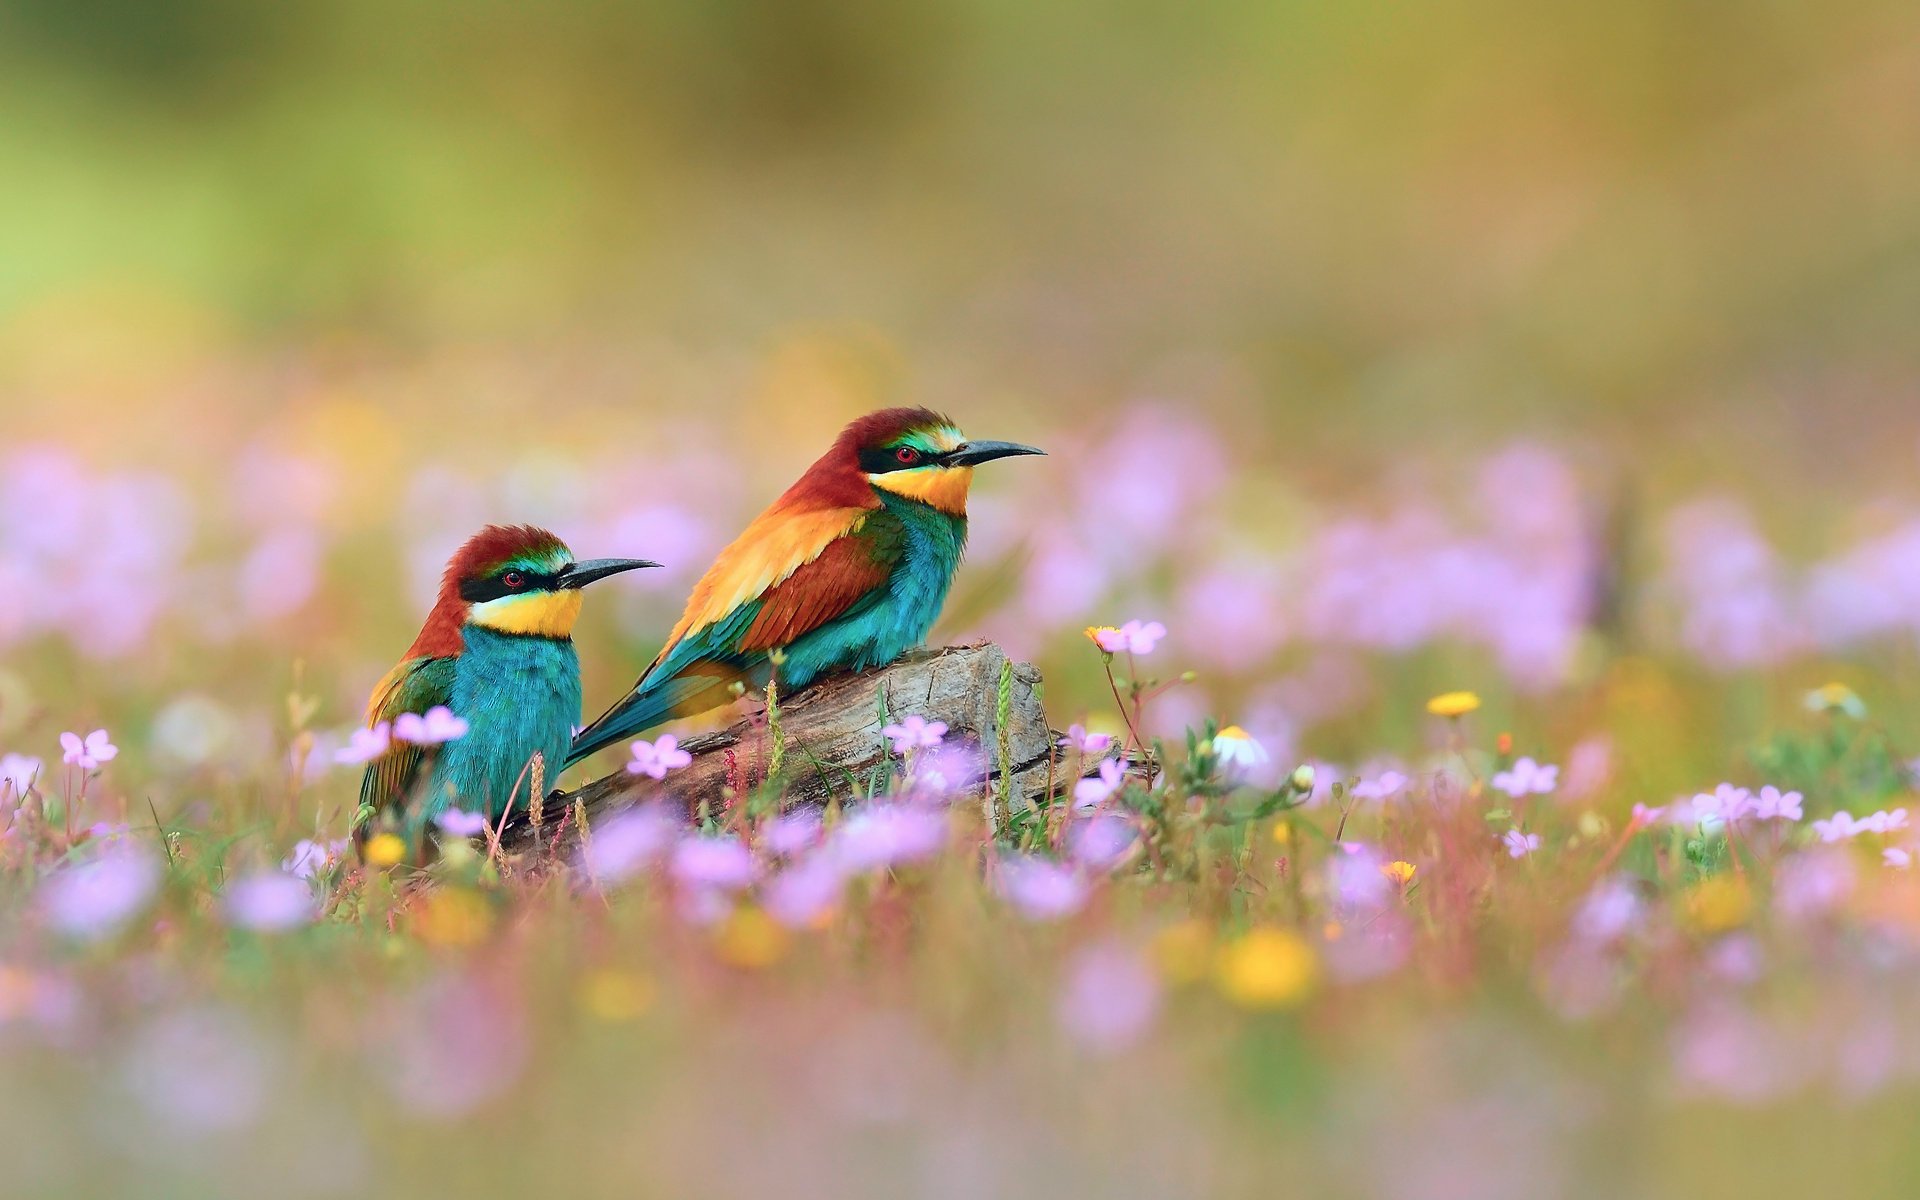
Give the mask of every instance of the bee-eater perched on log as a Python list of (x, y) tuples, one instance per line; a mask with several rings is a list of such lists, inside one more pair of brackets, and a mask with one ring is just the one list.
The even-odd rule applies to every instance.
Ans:
[(569, 763), (672, 718), (726, 703), (735, 682), (762, 687), (777, 669), (781, 688), (798, 690), (825, 673), (884, 665), (923, 642), (940, 612), (967, 540), (966, 504), (974, 466), (1004, 457), (1044, 453), (1036, 448), (1009, 442), (968, 440), (948, 419), (925, 409), (897, 407), (854, 420), (817, 462), (728, 546), (698, 583), (660, 654), (628, 694), (575, 739)]
[[(658, 563), (627, 559), (575, 560), (565, 544), (553, 534), (530, 526), (487, 526), (460, 547), (447, 565), (433, 609), (407, 654), (374, 689), (367, 711), (367, 726), (390, 733), (385, 749), (369, 763), (362, 782), (360, 838), (385, 827), (401, 833), (417, 848), (430, 818), (451, 806), (497, 819), (512, 802), (526, 803), (533, 785), (528, 765), (536, 751), (544, 755), (550, 779), (557, 776), (581, 713), (580, 664), (570, 636), (582, 606), (582, 588), (605, 577)], [(397, 725), (405, 714), (425, 714), (442, 706), (467, 724), (464, 735), (437, 745), (430, 730), (417, 741), (406, 741)]]

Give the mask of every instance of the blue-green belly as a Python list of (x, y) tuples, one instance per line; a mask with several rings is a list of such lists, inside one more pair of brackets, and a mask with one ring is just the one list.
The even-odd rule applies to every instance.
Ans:
[(442, 747), (435, 758), (431, 787), (415, 819), (414, 832), (420, 832), (435, 813), (452, 806), (498, 818), (509, 804), (526, 809), (532, 782), (528, 765), (536, 751), (544, 755), (547, 786), (556, 781), (582, 710), (578, 655), (571, 641), (501, 634), (471, 626), (464, 631), (466, 651), (458, 657), (450, 708), (470, 723), (466, 735)]

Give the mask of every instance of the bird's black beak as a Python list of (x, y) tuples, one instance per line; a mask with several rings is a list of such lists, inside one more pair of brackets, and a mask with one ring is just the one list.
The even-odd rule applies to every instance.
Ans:
[(1023, 444), (1000, 441), (969, 441), (942, 456), (942, 463), (952, 466), (972, 466), (1002, 458), (1026, 455), (1044, 455), (1045, 451)]
[(604, 578), (636, 569), (659, 567), (659, 563), (646, 560), (609, 558), (580, 561), (570, 564), (561, 571), (557, 580), (557, 587), (562, 590), (577, 590)]

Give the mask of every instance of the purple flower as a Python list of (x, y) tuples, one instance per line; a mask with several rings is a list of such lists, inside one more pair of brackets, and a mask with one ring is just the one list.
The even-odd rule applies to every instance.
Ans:
[(1761, 820), (1773, 820), (1800, 821), (1803, 817), (1802, 804), (1803, 798), (1800, 792), (1782, 792), (1770, 785), (1762, 788), (1751, 809), (1751, 816)]
[(162, 864), (147, 848), (123, 839), (106, 843), (95, 857), (67, 866), (50, 876), (40, 887), (38, 900), (49, 924), (61, 933), (77, 940), (95, 940), (110, 936), (145, 909), (154, 896), (163, 875)]
[(1529, 855), (1538, 850), (1541, 844), (1541, 838), (1539, 834), (1525, 833), (1515, 827), (1502, 835), (1501, 840), (1511, 858), (1518, 859)]
[(831, 855), (821, 853), (812, 855), (777, 875), (763, 887), (761, 897), (764, 909), (773, 919), (790, 928), (806, 928), (817, 924), (831, 914), (840, 901), (844, 886), (844, 878), (839, 865)]
[(845, 820), (834, 832), (825, 849), (842, 871), (857, 873), (890, 867), (931, 857), (944, 845), (948, 830), (946, 817), (938, 812), (913, 807), (895, 805), (891, 806), (870, 806)]
[(978, 784), (986, 779), (988, 772), (985, 756), (979, 747), (960, 742), (945, 744), (918, 752), (912, 756), (912, 765), (901, 791), (929, 798), (947, 797)]
[(760, 830), (761, 845), (770, 854), (783, 857), (793, 856), (818, 841), (822, 830), (822, 820), (819, 812), (811, 809), (799, 809), (794, 811), (773, 816), (763, 823)]
[(468, 838), (480, 835), (489, 828), (489, 820), (485, 813), (464, 811), (457, 808), (446, 808), (432, 818), (434, 825), (444, 833), (456, 838)]
[(303, 879), (310, 879), (327, 872), (346, 854), (349, 844), (345, 839), (323, 842), (304, 838), (296, 844), (292, 852), (281, 864), (281, 869)]
[(693, 758), (689, 752), (680, 748), (677, 737), (672, 734), (663, 734), (656, 741), (637, 740), (631, 744), (632, 760), (625, 765), (628, 774), (645, 775), (656, 780), (662, 780), (669, 772), (689, 766)]
[(1125, 784), (1127, 765), (1116, 759), (1109, 759), (1102, 762), (1097, 774), (1077, 781), (1074, 790), (1075, 809), (1083, 811), (1097, 807), (1112, 797)]
[(1912, 851), (1902, 848), (1889, 847), (1882, 850), (1883, 864), (1891, 869), (1908, 870), (1913, 866), (1914, 857)]
[(1811, 828), (1820, 841), (1827, 844), (1850, 839), (1865, 831), (1865, 826), (1855, 821), (1851, 814), (1841, 811), (1833, 814), (1830, 818), (1822, 820), (1818, 819), (1812, 822)]
[(892, 741), (892, 752), (897, 756), (904, 756), (914, 750), (935, 748), (941, 744), (948, 729), (947, 723), (940, 721), (929, 721), (917, 714), (908, 716), (898, 723), (886, 725), (881, 733)]
[(1066, 839), (1069, 855), (1082, 866), (1096, 870), (1108, 870), (1126, 858), (1137, 840), (1137, 833), (1132, 822), (1121, 816), (1105, 814), (1074, 822), (1067, 831)]
[(670, 868), (673, 877), (683, 885), (734, 891), (747, 887), (758, 877), (759, 867), (748, 848), (737, 839), (730, 837), (693, 836), (684, 839), (674, 848)]
[(0, 758), (0, 789), (10, 789), (15, 799), (24, 797), (42, 771), (44, 765), (41, 759), (16, 753), (9, 753)]
[(1114, 742), (1111, 734), (1088, 732), (1080, 723), (1071, 725), (1065, 736), (1057, 743), (1062, 747), (1083, 755), (1097, 755), (1105, 752)]
[(996, 876), (996, 887), (1000, 894), (1026, 918), (1037, 921), (1056, 920), (1078, 912), (1088, 898), (1089, 886), (1077, 872), (1061, 864), (1035, 857), (1011, 857), (1001, 860)]
[(1118, 628), (1107, 627), (1096, 630), (1094, 636), (1097, 645), (1108, 654), (1127, 653), (1137, 655), (1150, 654), (1168, 631), (1160, 621), (1143, 621), (1136, 619), (1128, 621)]
[(1399, 771), (1384, 770), (1371, 780), (1365, 780), (1354, 785), (1350, 794), (1354, 799), (1384, 801), (1402, 790), (1408, 782), (1408, 777)]
[(112, 744), (106, 729), (97, 729), (82, 738), (77, 734), (68, 731), (60, 734), (64, 763), (78, 766), (85, 771), (95, 770), (118, 755), (118, 748)]
[(1069, 963), (1054, 1011), (1063, 1030), (1086, 1050), (1098, 1054), (1115, 1054), (1137, 1043), (1150, 1030), (1160, 1011), (1162, 996), (1158, 975), (1138, 952), (1116, 943), (1101, 942), (1077, 951)]
[(582, 865), (587, 874), (599, 884), (615, 884), (630, 878), (659, 857), (671, 841), (678, 827), (675, 820), (656, 807), (649, 806), (625, 811), (591, 827), (583, 848)]
[(1877, 811), (1859, 823), (1862, 830), (1876, 834), (1884, 834), (1898, 831), (1908, 827), (1908, 809), (1901, 807), (1889, 811), (1885, 810)]
[(1358, 842), (1335, 843), (1336, 852), (1330, 855), (1326, 863), (1329, 899), (1337, 911), (1345, 916), (1378, 911), (1394, 899), (1395, 887), (1382, 871), (1383, 859), (1374, 849)]
[(338, 765), (359, 765), (369, 762), (385, 753), (391, 744), (392, 725), (388, 722), (382, 721), (372, 727), (352, 731), (348, 745), (335, 751), (333, 758)]
[(317, 915), (312, 889), (305, 880), (281, 871), (266, 871), (242, 879), (229, 886), (224, 897), (224, 910), (228, 921), (236, 927), (264, 933), (284, 932), (311, 923)]
[(445, 706), (432, 706), (425, 714), (403, 713), (395, 719), (392, 726), (392, 736), (399, 740), (422, 746), (440, 745), (464, 737), (470, 728), (466, 719), (455, 715)]
[(1632, 819), (1635, 824), (1644, 827), (1659, 821), (1667, 811), (1667, 806), (1650, 806), (1636, 801), (1632, 810)]
[(1515, 800), (1531, 795), (1544, 795), (1552, 793), (1558, 785), (1558, 766), (1540, 764), (1530, 757), (1522, 757), (1515, 762), (1509, 770), (1495, 774), (1491, 785)]
[(1575, 913), (1571, 928), (1578, 937), (1597, 943), (1610, 942), (1628, 932), (1641, 918), (1643, 907), (1641, 900), (1631, 885), (1619, 879), (1610, 879), (1599, 884), (1589, 893)]

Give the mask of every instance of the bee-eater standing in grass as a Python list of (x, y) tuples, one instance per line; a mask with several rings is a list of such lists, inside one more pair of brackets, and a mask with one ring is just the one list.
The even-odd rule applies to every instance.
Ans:
[[(578, 561), (554, 534), (528, 526), (487, 526), (460, 547), (447, 566), (435, 605), (407, 654), (374, 689), (367, 712), (368, 728), (388, 729), (386, 749), (369, 763), (362, 782), (360, 839), (383, 828), (401, 833), (417, 848), (431, 818), (451, 806), (497, 819), (511, 803), (527, 803), (533, 785), (529, 765), (536, 751), (544, 756), (549, 778), (556, 778), (582, 710), (579, 665), (571, 634), (588, 584), (618, 573), (659, 564), (630, 558)], [(404, 714), (425, 714), (440, 706), (468, 724), (465, 733), (441, 745), (404, 741), (394, 726)]]
[(848, 425), (829, 450), (726, 549), (698, 583), (660, 654), (629, 694), (575, 739), (569, 763), (670, 719), (722, 705), (736, 682), (762, 687), (774, 673), (773, 656), (779, 654), (778, 683), (784, 689), (798, 689), (827, 673), (884, 665), (923, 641), (940, 613), (968, 533), (966, 506), (974, 466), (997, 459), (1044, 452), (1018, 443), (968, 440), (947, 418), (922, 408), (896, 408), (869, 414)]

